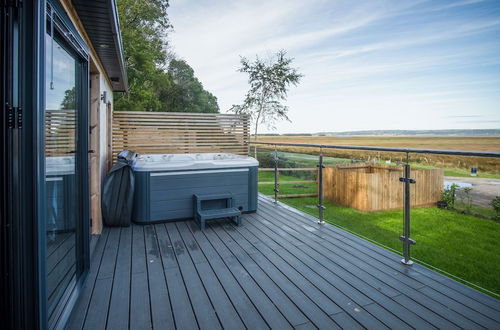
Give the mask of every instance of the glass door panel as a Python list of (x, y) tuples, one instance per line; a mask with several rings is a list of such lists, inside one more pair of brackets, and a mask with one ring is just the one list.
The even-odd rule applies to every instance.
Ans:
[(45, 136), (45, 158), (46, 210), (46, 240), (47, 310), (47, 315), (49, 322), (54, 311), (70, 284), (77, 274), (77, 225), (79, 204), (78, 197), (77, 145), (78, 117), (79, 103), (77, 99), (78, 83), (78, 62), (57, 38), (53, 39), (51, 35), (47, 32), (46, 41)]

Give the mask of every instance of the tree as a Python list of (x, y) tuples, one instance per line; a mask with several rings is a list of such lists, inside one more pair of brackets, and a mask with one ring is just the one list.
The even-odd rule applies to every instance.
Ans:
[(194, 75), (193, 69), (183, 60), (172, 59), (169, 65), (168, 71), (172, 84), (172, 85), (166, 95), (165, 101), (169, 110), (169, 111), (180, 112), (194, 112), (215, 113), (219, 113), (219, 107), (217, 103), (217, 98), (212, 94), (204, 89), (202, 84)]
[(61, 109), (68, 110), (75, 110), (76, 108), (76, 92), (75, 87), (72, 88), (65, 91), (63, 102), (62, 100), (61, 105)]
[(288, 107), (281, 103), (286, 100), (289, 88), (298, 84), (303, 75), (299, 74), (297, 69), (291, 67), (294, 58), (287, 58), (285, 50), (280, 50), (268, 61), (264, 61), (257, 56), (255, 60), (251, 63), (246, 57), (241, 57), (241, 67), (238, 71), (248, 74), (248, 81), (250, 88), (246, 95), (242, 105), (232, 105), (230, 111), (240, 114), (245, 114), (249, 116), (254, 126), (255, 141), (257, 139), (258, 129), (259, 125), (265, 123), (269, 128), (273, 128), (276, 121), (283, 119), (290, 121), (287, 115)]
[[(127, 74), (129, 83), (129, 92), (125, 94), (115, 94), (115, 108), (122, 110), (131, 110), (191, 112), (218, 112), (219, 108), (215, 96), (206, 91), (195, 76), (193, 70), (185, 61), (175, 60), (173, 53), (169, 50), (168, 35), (172, 28), (167, 13), (169, 5), (169, 0), (118, 0), (118, 7)], [(177, 77), (186, 75), (184, 80)]]
[(170, 79), (164, 69), (169, 57), (168, 51), (167, 36), (171, 26), (167, 13), (169, 5), (169, 0), (153, 0), (149, 1), (137, 0), (118, 0), (118, 8), (126, 67), (129, 83), (129, 92), (125, 94), (115, 94), (115, 108), (123, 110), (137, 110), (160, 111), (163, 107), (158, 97), (170, 86)]

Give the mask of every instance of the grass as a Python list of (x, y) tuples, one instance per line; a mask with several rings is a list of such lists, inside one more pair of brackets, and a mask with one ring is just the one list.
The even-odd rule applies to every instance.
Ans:
[[(444, 174), (445, 176), (458, 177), (471, 177), (470, 172), (466, 170), (450, 168), (446, 168), (445, 170), (444, 168)], [(500, 179), (500, 174), (490, 173), (478, 173), (477, 177), (480, 178), (485, 178)]]
[[(318, 164), (319, 160), (319, 155), (314, 155), (295, 153), (283, 153), (279, 153), (284, 155), (289, 161), (293, 161), (307, 167), (308, 166), (314, 167)], [(351, 159), (344, 158), (324, 157), (323, 162), (325, 166), (343, 164), (351, 162)]]
[[(296, 194), (317, 193), (317, 183), (291, 184), (287, 184), (283, 182), (291, 181), (306, 180), (304, 179), (287, 175), (280, 175), (279, 179), (280, 181), (280, 194)], [(487, 207), (475, 205), (472, 205), (469, 212), (467, 212), (467, 208), (465, 203), (461, 202), (458, 197), (455, 206), (455, 212), (468, 214), (474, 216), (490, 220), (495, 218), (496, 214), (492, 207)], [(259, 182), (274, 182), (274, 172), (259, 172)], [(259, 185), (259, 192), (269, 196), (274, 196), (274, 185)]]
[(489, 208), (481, 206), (471, 205), (470, 210), (471, 211), (467, 212), (467, 207), (466, 203), (460, 201), (456, 201), (454, 207), (457, 212), (465, 213), (469, 213), (471, 215), (483, 218), (490, 219), (490, 220), (495, 218), (496, 214), (493, 208), (489, 206)]
[[(445, 167), (444, 170), (444, 176), (457, 177), (468, 177), (468, 178), (472, 177), (469, 170), (462, 169), (456, 168)], [(485, 178), (500, 179), (500, 174), (498, 173), (489, 173), (479, 172), (476, 177), (479, 178)], [(411, 164), (411, 167), (417, 169), (435, 169), (439, 167), (433, 166), (429, 166), (418, 164)]]
[[(489, 290), (500, 294), (500, 255), (498, 251), (498, 243), (500, 239), (500, 222), (482, 219), (476, 217), (438, 208), (417, 208), (412, 210), (412, 232), (411, 237), (417, 241), (417, 245), (412, 247), (412, 257), (416, 258)], [(402, 232), (402, 222), (403, 214), (401, 210), (366, 213), (347, 208), (334, 205), (330, 202), (326, 202), (325, 220), (331, 224), (346, 228), (353, 232), (371, 239), (382, 245), (399, 251), (403, 249), (398, 238)], [(306, 213), (317, 216), (317, 209), (310, 207), (317, 204), (317, 198), (311, 197), (282, 199), (281, 201)]]
[[(302, 167), (315, 167), (318, 163), (318, 155), (313, 155), (290, 152), (281, 152), (280, 150), (279, 154), (286, 158), (288, 161), (292, 161), (298, 164)], [(443, 167), (444, 171), (444, 176), (459, 177), (471, 177), (470, 173), (470, 169), (465, 169), (455, 168), (447, 166), (448, 167)], [(342, 164), (351, 163), (351, 159), (345, 158), (340, 158), (330, 157), (324, 156), (324, 163), (326, 166), (330, 166)], [(479, 178), (485, 178), (500, 179), (500, 173), (488, 173), (480, 171), (477, 176)], [(411, 168), (416, 169), (434, 169), (439, 168), (438, 166), (426, 165), (419, 163), (411, 163)], [(385, 161), (380, 161), (381, 164), (385, 164)]]
[(464, 150), (495, 151), (500, 151), (500, 140), (497, 136), (481, 137), (466, 137), (454, 136), (447, 137), (425, 136), (348, 136), (343, 137), (335, 136), (259, 136), (258, 140), (264, 142), (270, 142), (299, 143), (311, 144), (365, 146), (374, 146), (404, 148), (431, 149)]
[[(295, 184), (290, 184), (280, 183), (279, 190), (279, 194), (298, 194), (315, 193), (317, 189), (316, 183)], [(274, 182), (274, 172), (259, 172), (259, 182)], [(258, 191), (266, 195), (274, 195), (274, 185), (260, 185)], [(280, 175), (279, 178), (280, 182), (293, 181), (305, 181), (305, 179), (284, 175)], [(302, 186), (305, 188), (299, 188), (296, 186)]]

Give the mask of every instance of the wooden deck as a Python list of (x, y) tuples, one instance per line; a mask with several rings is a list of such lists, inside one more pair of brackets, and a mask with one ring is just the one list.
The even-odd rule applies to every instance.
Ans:
[(227, 220), (207, 222), (207, 229), (203, 234), (193, 221), (105, 229), (95, 248), (90, 272), (69, 323), (68, 329), (149, 329), (197, 329), (320, 328), (324, 329), (345, 328), (419, 328), (461, 328), (472, 329), (479, 328), (500, 329), (500, 301), (483, 294), (418, 265), (410, 267), (401, 264), (397, 255), (330, 225), (317, 225), (312, 217), (284, 206), (276, 205), (261, 196), (258, 213), (243, 215), (243, 226), (237, 227)]

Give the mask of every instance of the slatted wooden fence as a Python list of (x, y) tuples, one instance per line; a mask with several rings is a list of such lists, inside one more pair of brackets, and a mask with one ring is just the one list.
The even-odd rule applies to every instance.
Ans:
[(139, 111), (114, 111), (112, 125), (112, 155), (114, 159), (122, 149), (129, 149), (141, 154), (170, 153), (192, 153), (215, 152), (225, 152), (244, 155), (248, 155), (249, 149), (249, 120), (247, 116), (231, 114), (196, 113), (149, 112)]
[[(402, 175), (402, 167), (362, 164), (325, 167), (323, 176), (324, 184), (324, 198), (335, 204), (354, 208), (363, 211), (373, 211), (399, 209), (403, 208), (403, 186), (399, 179)], [(440, 199), (443, 186), (443, 169), (419, 170), (411, 170), (411, 177), (416, 179), (416, 183), (411, 185), (411, 206), (427, 206), (434, 205)]]
[(76, 110), (72, 109), (73, 110), (45, 110), (45, 140), (46, 138), (45, 152), (46, 156), (50, 157), (57, 156), (67, 156), (72, 154), (76, 150), (75, 141)]

